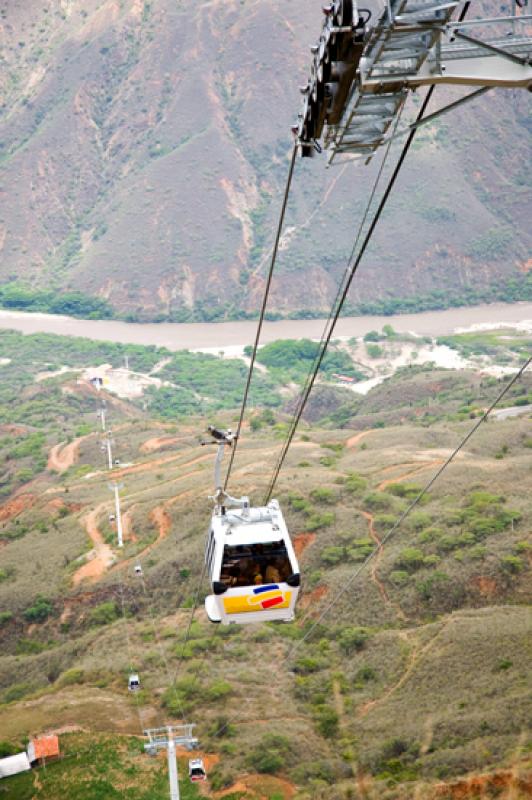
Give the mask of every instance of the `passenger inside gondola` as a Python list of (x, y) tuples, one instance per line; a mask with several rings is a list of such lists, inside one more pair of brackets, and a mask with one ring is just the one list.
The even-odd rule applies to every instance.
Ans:
[(278, 583), (286, 580), (291, 574), (292, 570), (284, 542), (282, 541), (233, 546), (225, 544), (220, 580), (229, 587), (255, 586), (267, 583)]

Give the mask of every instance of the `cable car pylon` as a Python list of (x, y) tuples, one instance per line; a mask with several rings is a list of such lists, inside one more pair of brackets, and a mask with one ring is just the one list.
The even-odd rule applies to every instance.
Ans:
[(224, 490), (221, 475), (221, 466), (225, 448), (233, 445), (235, 438), (231, 431), (225, 431), (209, 426), (212, 440), (201, 444), (213, 444), (218, 446), (214, 470), (215, 493), (211, 498), (215, 504), (205, 550), (205, 566), (213, 592), (205, 598), (205, 610), (210, 621), (227, 625), (271, 621), (289, 622), (293, 620), (300, 584), (299, 566), (278, 500), (270, 500), (266, 506), (252, 507), (247, 496), (234, 498)]
[[(176, 757), (176, 745), (183, 745), (189, 750), (195, 749), (198, 745), (198, 740), (193, 736), (194, 723), (177, 726), (169, 726), (143, 730), (149, 740), (144, 746), (145, 751), (150, 755), (155, 755), (162, 750), (166, 750), (167, 754), (170, 791), (170, 800), (180, 800), (178, 769)], [(204, 775), (203, 761), (201, 765)], [(201, 758), (194, 761), (200, 762)]]

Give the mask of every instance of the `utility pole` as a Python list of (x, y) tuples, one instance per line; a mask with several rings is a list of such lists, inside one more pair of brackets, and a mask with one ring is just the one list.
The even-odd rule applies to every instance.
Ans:
[(109, 484), (109, 489), (114, 492), (115, 504), (115, 516), (117, 528), (118, 547), (123, 548), (123, 532), (121, 516), (120, 502), (119, 491), (123, 484), (112, 483), (114, 484)]
[(109, 470), (113, 469), (112, 443), (111, 430), (106, 431), (107, 435), (105, 441), (105, 447), (107, 455), (108, 465)]
[(150, 755), (155, 755), (161, 750), (166, 749), (167, 753), (169, 782), (170, 794), (169, 793), (170, 800), (180, 800), (178, 773), (178, 768), (176, 758), (176, 745), (184, 745), (188, 750), (192, 750), (198, 746), (198, 741), (193, 735), (194, 724), (187, 724), (178, 726), (167, 726), (160, 728), (144, 730), (145, 735), (149, 737), (149, 742), (144, 745), (145, 751)]
[(104, 406), (103, 405), (100, 409), (101, 428), (104, 433), (106, 430), (106, 411)]

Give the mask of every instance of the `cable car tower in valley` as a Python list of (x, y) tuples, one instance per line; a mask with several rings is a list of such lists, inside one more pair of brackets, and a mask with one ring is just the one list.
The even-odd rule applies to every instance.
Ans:
[(314, 57), (308, 82), (301, 88), (304, 98), (298, 122), (292, 129), (300, 146), (302, 156), (309, 157), (325, 148), (328, 152), (328, 165), (361, 157), (368, 161), (377, 149), (391, 140), (389, 134), (410, 92), (419, 87), (449, 84), (474, 87), (474, 91), (413, 124), (417, 127), (495, 87), (532, 89), (532, 67), (530, 61), (532, 38), (528, 35), (532, 16), (524, 13), (529, 0), (511, 0), (511, 14), (468, 19), (467, 13), (480, 3), (455, 0), (385, 0), (368, 4), (381, 7), (379, 16), (355, 0), (332, 0), (323, 9), (325, 19), (319, 42), (310, 49)]

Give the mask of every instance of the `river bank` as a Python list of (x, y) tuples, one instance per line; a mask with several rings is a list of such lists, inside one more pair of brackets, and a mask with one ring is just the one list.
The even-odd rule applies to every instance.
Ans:
[[(219, 323), (132, 323), (110, 320), (83, 320), (64, 316), (0, 310), (0, 329), (12, 329), (25, 334), (38, 333), (49, 333), (129, 344), (164, 346), (171, 351), (184, 350), (240, 348), (254, 341), (257, 321), (243, 321)], [(510, 325), (523, 324), (532, 327), (532, 302), (521, 302), (513, 304), (502, 303), (392, 316), (369, 316), (340, 318), (334, 334), (335, 338), (363, 336), (371, 330), (381, 330), (384, 324), (390, 324), (399, 332), (408, 332), (435, 337), (479, 326)], [(284, 320), (264, 323), (261, 338), (263, 344), (281, 339), (320, 338), (325, 324), (325, 320)]]

